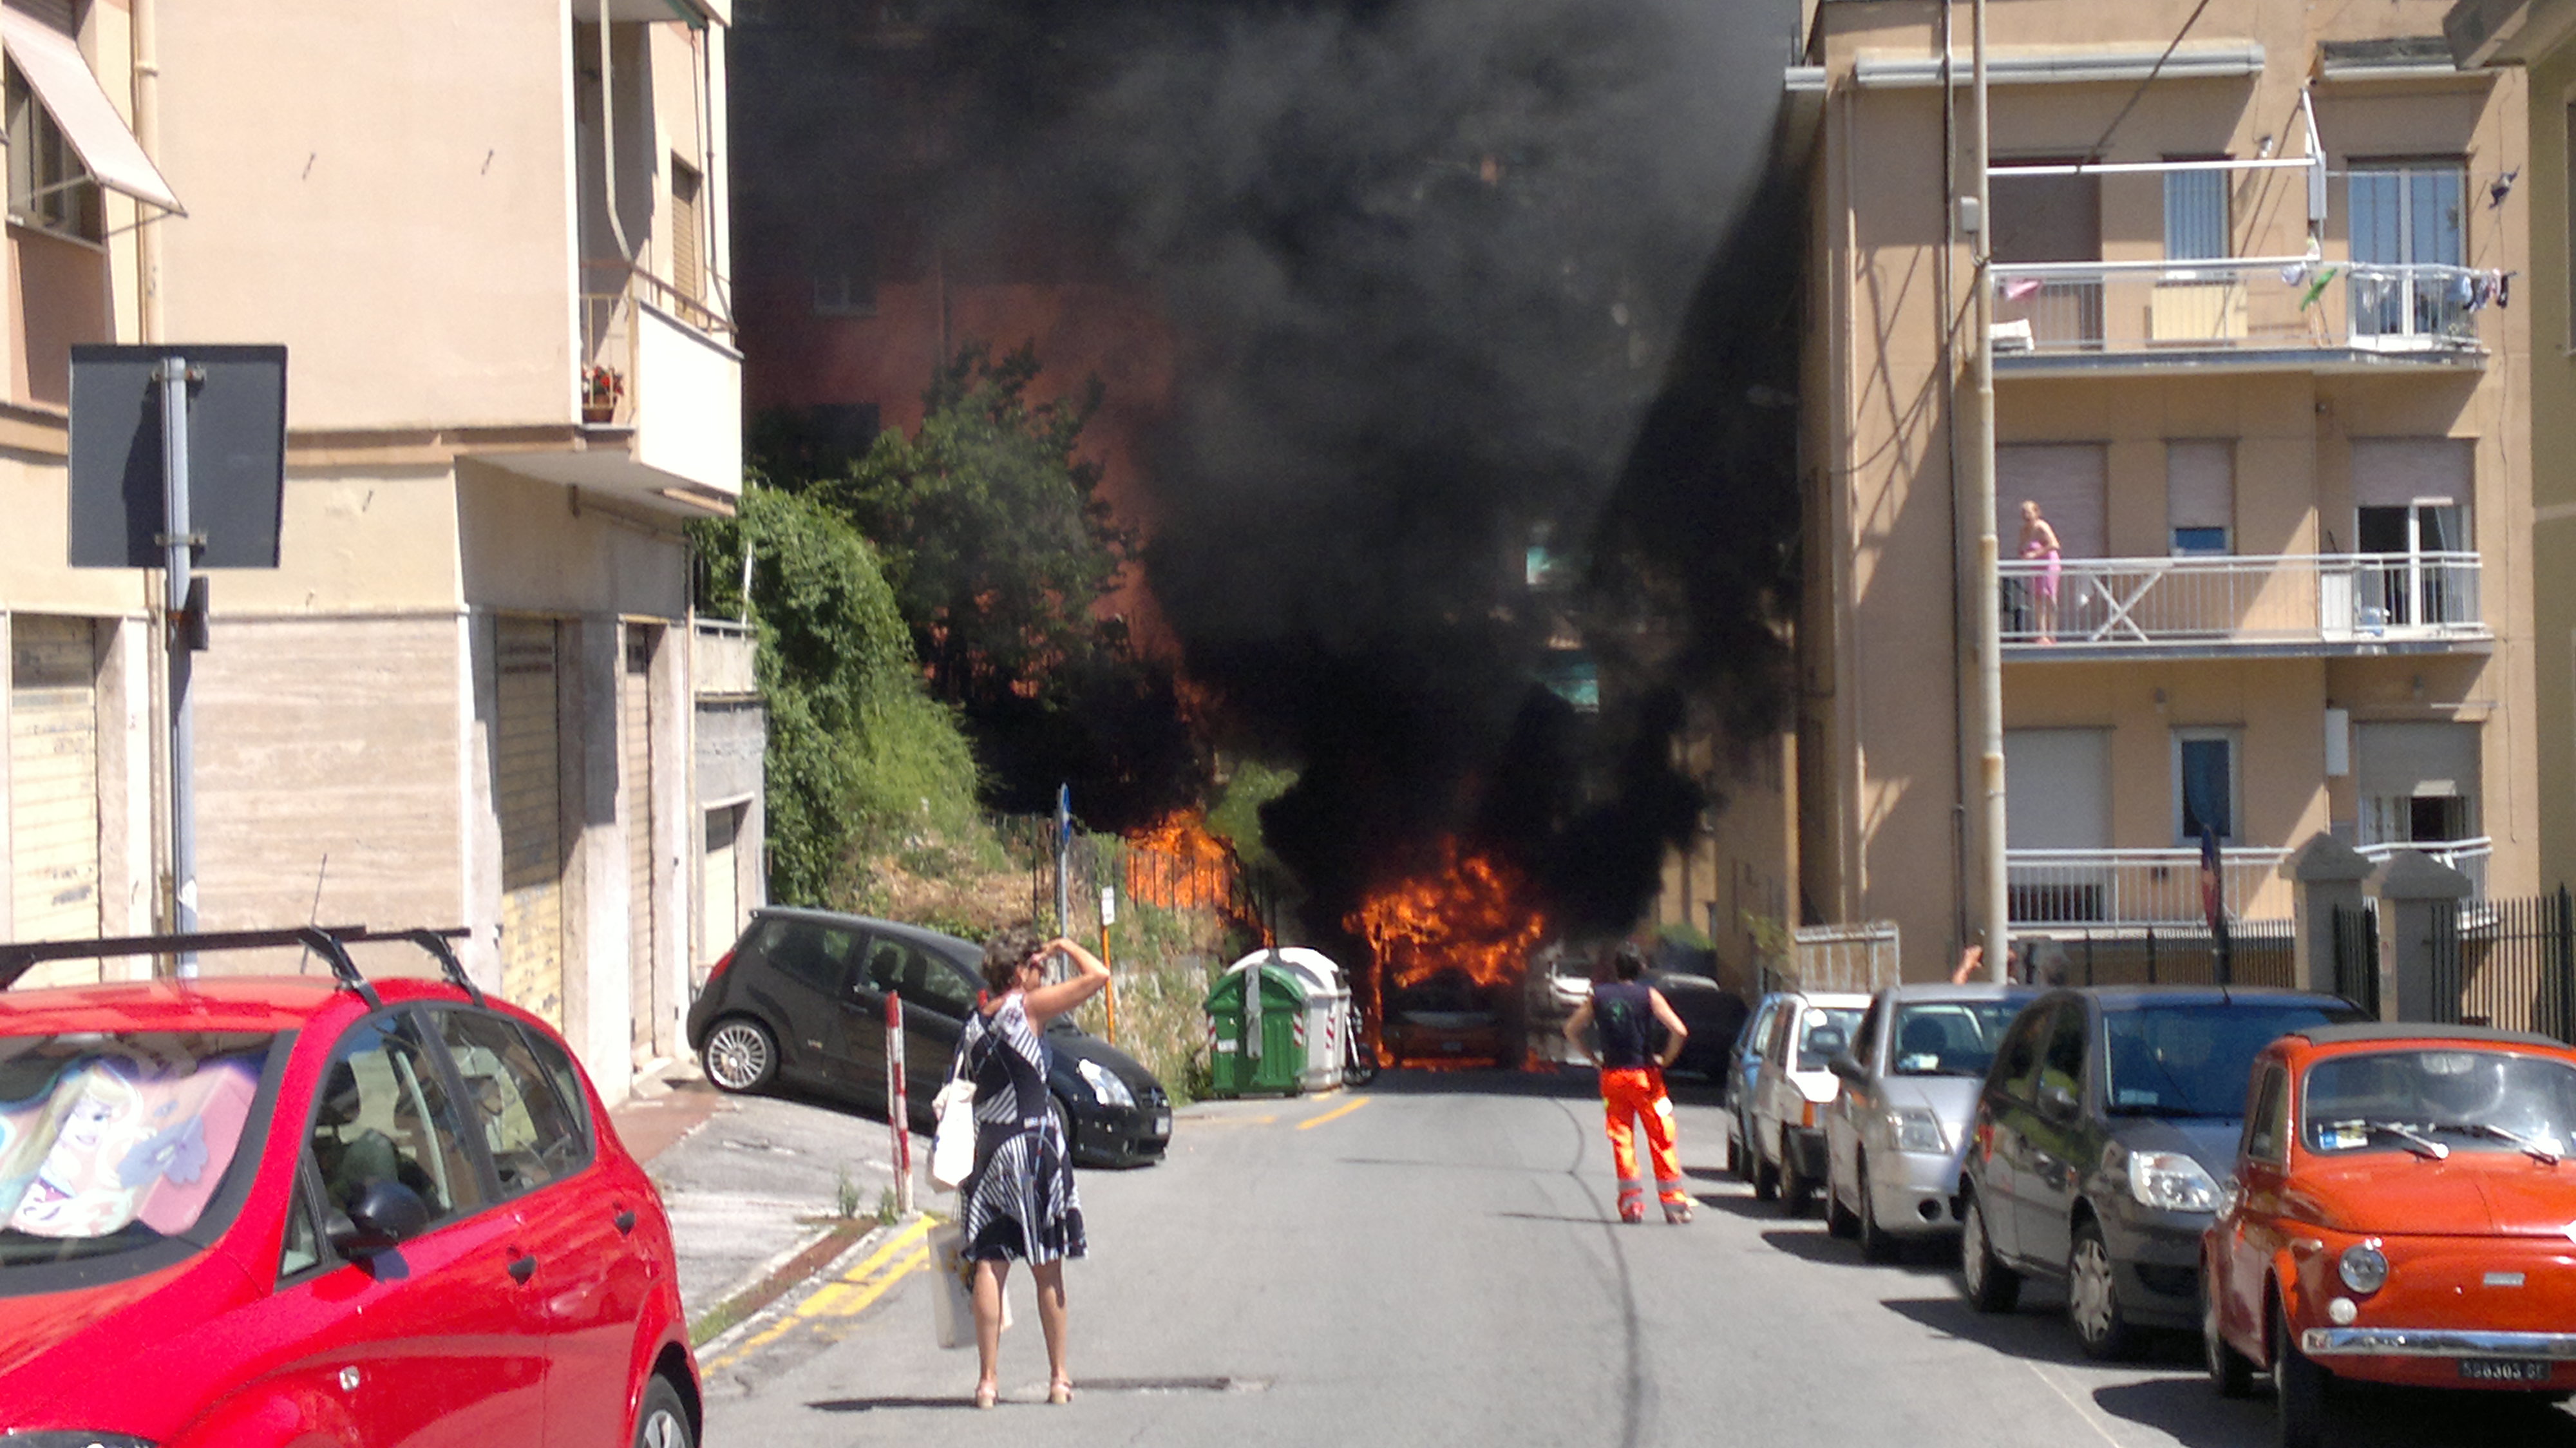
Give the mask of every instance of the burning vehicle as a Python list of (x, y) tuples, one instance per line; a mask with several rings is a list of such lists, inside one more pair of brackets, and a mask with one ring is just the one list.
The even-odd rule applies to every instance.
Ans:
[(1517, 1007), (1519, 990), (1510, 983), (1480, 984), (1462, 970), (1446, 969), (1389, 994), (1380, 1035), (1382, 1053), (1389, 1064), (1443, 1067), (1498, 1066), (1514, 1070), (1524, 1062), (1528, 1030)]
[(1379, 1059), (1382, 1065), (1493, 1066), (1517, 1069), (1526, 1061), (1530, 1017), (1522, 997), (1532, 949), (1549, 931), (1545, 917), (1528, 903), (1526, 881), (1510, 864), (1484, 854), (1461, 854), (1455, 840), (1442, 844), (1437, 867), (1382, 888), (1344, 923), (1368, 944), (1373, 960)]

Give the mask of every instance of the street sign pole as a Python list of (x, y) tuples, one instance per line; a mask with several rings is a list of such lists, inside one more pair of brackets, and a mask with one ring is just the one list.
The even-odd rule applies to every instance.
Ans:
[(2006, 793), (2000, 651), (2000, 587), (1992, 319), (1993, 297), (1990, 173), (1992, 154), (1988, 89), (1987, 0), (1973, 0), (1974, 213), (1973, 389), (1966, 430), (1970, 439), (1971, 507), (1977, 524), (1975, 570), (1971, 584), (1976, 678), (1974, 703), (1978, 734), (1978, 925), (1989, 979), (2007, 981), (2011, 965), (2009, 914)]
[[(193, 725), (190, 689), (195, 637), (204, 621), (191, 616), (194, 550), (191, 526), (188, 420), (189, 368), (185, 357), (173, 354), (163, 360), (156, 375), (161, 391), (165, 508), (161, 543), (165, 551), (165, 651), (167, 674), (172, 932), (193, 933), (198, 927), (195, 833), (193, 807)], [(195, 951), (184, 951), (174, 961), (177, 975), (194, 978), (199, 968)]]
[[(1057, 935), (1069, 937), (1071, 928), (1069, 867), (1072, 830), (1069, 784), (1060, 784), (1056, 809), (1055, 902)], [(1060, 974), (1064, 972), (1064, 965), (1060, 962), (1057, 968)]]

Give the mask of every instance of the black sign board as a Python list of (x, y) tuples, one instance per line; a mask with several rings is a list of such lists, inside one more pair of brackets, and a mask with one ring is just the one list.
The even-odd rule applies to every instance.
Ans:
[(160, 567), (166, 562), (162, 395), (157, 373), (165, 357), (184, 358), (192, 375), (187, 422), (190, 530), (205, 537), (196, 567), (277, 568), (284, 471), (286, 348), (276, 345), (172, 345), (72, 347), (69, 563), (75, 567)]

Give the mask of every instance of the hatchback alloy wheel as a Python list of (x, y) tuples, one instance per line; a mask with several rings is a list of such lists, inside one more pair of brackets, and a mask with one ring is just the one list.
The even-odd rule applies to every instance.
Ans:
[(2135, 1335), (2120, 1313), (2112, 1262), (2098, 1224), (2088, 1220), (2075, 1231), (2068, 1267), (2068, 1314), (2087, 1355), (2100, 1360), (2114, 1360), (2128, 1355)]
[(737, 1016), (720, 1023), (708, 1037), (702, 1052), (703, 1064), (707, 1077), (722, 1090), (738, 1093), (752, 1091), (765, 1084), (775, 1072), (777, 1060), (776, 1044), (768, 1031), (757, 1022)]
[(639, 1414), (634, 1442), (636, 1448), (694, 1448), (687, 1416), (677, 1393), (666, 1378), (657, 1375), (650, 1380)]

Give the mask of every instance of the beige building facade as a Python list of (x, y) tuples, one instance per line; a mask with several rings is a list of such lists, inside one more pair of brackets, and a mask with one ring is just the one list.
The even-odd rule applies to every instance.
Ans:
[(1807, 134), (1811, 237), (1802, 458), (1806, 540), (1796, 792), (1798, 894), (1808, 921), (1899, 923), (1910, 977), (1945, 975), (1967, 936), (1978, 885), (1972, 578), (1978, 520), (1964, 514), (1975, 248), (1991, 247), (2010, 912), (2016, 936), (2121, 938), (2197, 924), (2201, 835), (2219, 836), (2230, 912), (2241, 920), (2287, 919), (2286, 853), (2327, 832), (2375, 854), (2413, 845), (2456, 865), (2491, 896), (2531, 895), (2542, 883), (2534, 666), (2528, 189), (2511, 174), (2530, 164), (2522, 77), (2455, 69), (2440, 36), (2446, 5), (2420, 0), (2341, 8), (2265, 0), (2017, 3), (1990, 7), (1993, 184), (1988, 215), (1973, 214), (1969, 7), (1918, 0), (1819, 0), (1804, 61), (1786, 79)]
[(733, 669), (742, 641), (693, 630), (687, 521), (728, 511), (740, 490), (739, 364), (726, 301), (724, 0), (501, 0), (472, 14), (303, 0), (219, 8), (138, 0), (7, 0), (8, 283), (0, 327), (0, 653), (12, 667), (0, 714), (11, 752), (0, 782), (0, 939), (146, 933), (170, 919), (158, 576), (65, 566), (69, 349), (78, 343), (284, 343), (289, 356), (281, 567), (213, 572), (208, 649), (194, 660), (199, 912), (208, 930), (319, 922), (469, 927), (464, 957), (478, 979), (562, 1026), (606, 1091), (675, 1052), (691, 979), (724, 924), (703, 918), (709, 895), (730, 915), (760, 902), (757, 792), (732, 765), (714, 812), (697, 789), (702, 668)]
[(2576, 880), (2576, 251), (2571, 251), (2570, 206), (2576, 202), (2576, 62), (2576, 4), (2566, 0), (2456, 0), (2444, 21), (2454, 60), (2468, 71), (2508, 68), (2521, 75), (2529, 148), (2517, 189), (2528, 230), (2528, 302), (2535, 345), (2530, 356), (2531, 430), (2521, 443), (2531, 458), (2535, 720), (2540, 867), (2544, 888)]

